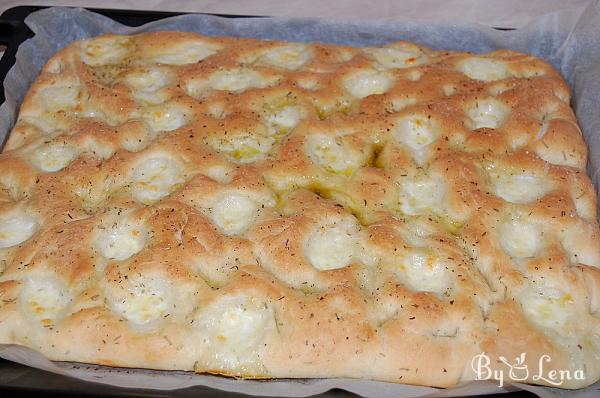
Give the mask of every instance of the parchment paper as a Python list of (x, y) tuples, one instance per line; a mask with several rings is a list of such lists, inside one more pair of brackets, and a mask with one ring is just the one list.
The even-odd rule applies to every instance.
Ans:
[[(574, 106), (589, 148), (590, 158), (588, 170), (598, 192), (600, 173), (600, 42), (600, 1), (596, 1), (556, 13), (543, 15), (520, 29), (512, 31), (498, 31), (483, 25), (457, 22), (436, 24), (411, 22), (331, 21), (310, 19), (260, 18), (229, 19), (200, 15), (187, 15), (159, 21), (135, 28), (126, 27), (102, 16), (80, 9), (51, 8), (31, 14), (26, 21), (36, 35), (20, 46), (15, 66), (10, 70), (4, 82), (6, 101), (0, 108), (0, 138), (8, 134), (14, 123), (19, 105), (32, 82), (50, 56), (72, 41), (105, 33), (134, 33), (147, 31), (174, 30), (193, 31), (209, 35), (223, 35), (299, 41), (317, 41), (358, 46), (381, 45), (397, 40), (409, 40), (437, 49), (460, 50), (483, 52), (501, 48), (508, 48), (532, 54), (550, 62), (563, 74), (572, 89)], [(313, 395), (334, 388), (340, 388), (368, 397), (448, 397), (495, 393), (525, 389), (545, 398), (565, 396), (596, 397), (600, 394), (600, 382), (584, 390), (572, 391), (525, 385), (515, 383), (500, 389), (495, 382), (472, 382), (447, 390), (350, 379), (316, 379), (261, 381), (236, 380), (214, 376), (198, 375), (188, 372), (169, 372), (123, 369), (68, 363), (53, 363), (28, 348), (12, 345), (0, 345), (0, 357), (45, 370), (86, 380), (119, 386), (171, 390), (198, 385), (255, 395), (297, 397)]]
[[(508, 28), (521, 28), (544, 13), (556, 12), (589, 2), (589, 0), (472, 0), (449, 0), (445, 1), (435, 0), (377, 0), (375, 7), (373, 0), (329, 0), (324, 8), (322, 0), (191, 0), (102, 0), (101, 6), (97, 0), (77, 0), (76, 4), (80, 7), (92, 8), (97, 7), (116, 9), (152, 10), (186, 12), (199, 12), (219, 14), (276, 16), (280, 17), (327, 18), (342, 20), (357, 18), (365, 20), (412, 21), (440, 23), (444, 21), (451, 22), (457, 21), (481, 23), (489, 26)], [(21, 5), (69, 6), (75, 4), (73, 0), (1, 0), (0, 5), (0, 13), (9, 8)]]

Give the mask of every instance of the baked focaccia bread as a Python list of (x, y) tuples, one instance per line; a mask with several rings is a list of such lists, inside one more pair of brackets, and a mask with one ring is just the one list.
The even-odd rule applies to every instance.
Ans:
[(600, 376), (600, 246), (595, 192), (585, 172), (587, 150), (573, 113), (567, 84), (547, 63), (527, 55), (503, 50), (481, 55), (431, 50), (403, 42), (372, 48), (206, 37), (189, 33), (164, 32), (127, 36), (104, 36), (72, 43), (49, 60), (26, 97), (0, 159), (0, 342), (25, 345), (54, 360), (139, 368), (188, 370), (251, 378), (301, 378), (346, 377), (445, 387), (477, 378), (473, 359), (484, 353), (491, 359), (488, 369), (509, 372), (501, 357), (519, 371), (529, 365), (528, 383), (552, 384), (535, 377), (542, 359), (545, 379), (550, 371), (579, 371), (584, 377), (565, 379), (559, 387), (574, 388), (591, 384)]

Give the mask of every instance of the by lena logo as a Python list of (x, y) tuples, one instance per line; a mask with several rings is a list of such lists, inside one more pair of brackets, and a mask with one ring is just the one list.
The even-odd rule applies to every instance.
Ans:
[(504, 386), (505, 380), (520, 382), (530, 379), (534, 382), (556, 386), (561, 386), (565, 381), (572, 380), (585, 380), (585, 375), (583, 369), (578, 369), (574, 371), (568, 370), (557, 370), (555, 369), (547, 370), (548, 365), (551, 361), (551, 356), (544, 354), (539, 359), (537, 369), (530, 370), (526, 362), (526, 353), (522, 353), (512, 362), (503, 356), (498, 357), (498, 361), (505, 365), (508, 372), (506, 373), (505, 369), (492, 369), (490, 365), (491, 361), (490, 357), (484, 352), (474, 356), (470, 365), (476, 376), (476, 380), (497, 380), (500, 388)]

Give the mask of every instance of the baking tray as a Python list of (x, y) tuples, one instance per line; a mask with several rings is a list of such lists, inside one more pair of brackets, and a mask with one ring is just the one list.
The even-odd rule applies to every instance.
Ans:
[[(120, 388), (104, 384), (87, 382), (25, 366), (5, 360), (0, 358), (0, 396), (40, 396), (44, 397), (55, 396), (90, 396), (121, 397), (194, 397), (208, 398), (217, 397), (235, 398), (248, 397), (248, 395), (222, 391), (201, 386), (171, 391), (164, 391)], [(6, 10), (0, 16), (0, 45), (6, 47), (3, 55), (0, 59), (0, 105), (5, 101), (4, 88), (4, 80), (9, 70), (15, 63), (15, 56), (19, 45), (29, 38), (33, 36), (33, 32), (28, 28), (24, 21), (29, 14), (50, 6), (18, 6)], [(186, 14), (178, 12), (103, 9), (89, 8), (87, 10), (103, 15), (123, 24), (131, 26), (137, 26), (164, 18)], [(525, 391), (517, 391), (500, 395), (489, 395), (473, 397), (483, 398), (488, 397), (527, 398), (536, 397), (533, 393)], [(313, 397), (323, 398), (356, 397), (356, 395), (342, 390), (331, 390)], [(215, 14), (206, 14), (228, 18), (262, 18), (265, 16), (249, 15)], [(510, 28), (494, 28), (500, 30), (513, 30)], [(4, 147), (4, 142), (0, 142), (0, 150)]]

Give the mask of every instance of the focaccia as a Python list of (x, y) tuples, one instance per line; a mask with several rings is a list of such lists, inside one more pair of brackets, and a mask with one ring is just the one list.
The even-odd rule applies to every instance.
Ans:
[[(143, 368), (205, 372), (248, 378), (309, 378), (346, 377), (445, 387), (480, 377), (481, 353), (490, 358), (489, 370), (529, 369), (525, 382), (547, 384), (550, 371), (572, 374), (558, 386), (575, 389), (595, 382), (600, 376), (600, 246), (595, 191), (585, 171), (587, 150), (570, 104), (569, 87), (550, 65), (534, 57), (506, 50), (483, 54), (437, 51), (400, 41), (377, 49), (206, 36), (189, 33), (161, 32), (127, 36), (108, 35), (72, 43), (50, 59), (28, 93), (0, 159), (0, 342), (25, 345), (54, 360)], [(542, 360), (545, 378), (534, 378)]]

